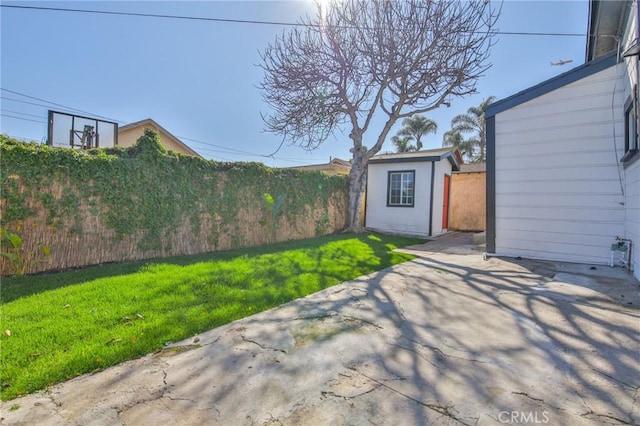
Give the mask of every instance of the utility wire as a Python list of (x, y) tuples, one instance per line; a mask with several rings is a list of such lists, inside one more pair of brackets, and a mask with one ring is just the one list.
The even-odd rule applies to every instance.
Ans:
[[(240, 150), (202, 141), (183, 136), (176, 136), (181, 139), (220, 149), (202, 148), (197, 148), (201, 151), (209, 153), (216, 153), (230, 154), (240, 156), (247, 156), (257, 158), (273, 158), (279, 160), (305, 165), (310, 164), (308, 160), (304, 161), (288, 158), (272, 157), (267, 155)], [(47, 124), (46, 121), (37, 120), (5, 114), (0, 114), (4, 117), (33, 122)], [(5, 112), (38, 118), (42, 118), (41, 116), (2, 108), (1, 110)], [(11, 98), (1, 97), (2, 99), (20, 102), (47, 108), (50, 106)], [(39, 98), (34, 98), (36, 99), (62, 106), (62, 105)], [(78, 109), (66, 106), (63, 108), (70, 110), (79, 111)], [(230, 159), (216, 155), (220, 159), (228, 161), (234, 161)], [(7, 91), (32, 98), (19, 92), (11, 91), (7, 89)], [(81, 111), (92, 116), (101, 117), (87, 111)], [(123, 121), (119, 122), (129, 124)]]
[(32, 117), (43, 119), (42, 115), (30, 114), (18, 111), (10, 110), (4, 108), (0, 108), (0, 111), (8, 112), (9, 113), (22, 115)]
[(125, 123), (124, 121), (102, 116), (94, 114), (90, 112), (83, 110), (67, 106), (39, 98), (4, 88), (0, 88), (0, 90), (21, 96), (31, 99), (43, 102), (67, 109), (68, 110), (72, 110), (80, 112), (85, 114), (94, 115), (95, 117), (102, 118), (107, 120), (121, 123)]
[[(0, 99), (2, 99), (10, 101), (18, 102), (26, 104), (38, 106), (43, 107), (48, 109), (52, 107), (51, 106), (22, 100), (3, 96), (0, 96)], [(76, 111), (78, 111), (74, 109), (64, 108), (65, 110)]]
[[(128, 122), (98, 115), (88, 111), (78, 109), (41, 98), (36, 97), (12, 90), (4, 88), (0, 88), (0, 90), (49, 104), (54, 105), (70, 111), (77, 111), (98, 118), (103, 118), (123, 124), (130, 124)], [(256, 157), (266, 157), (262, 154), (258, 154), (247, 151), (240, 150), (202, 141), (182, 136), (178, 136), (178, 138), (191, 141), (205, 145), (224, 149), (225, 151), (208, 150), (214, 152), (218, 152), (249, 155)], [(29, 104), (46, 108), (50, 108), (51, 106), (2, 96), (1, 99)], [(16, 114), (31, 115), (15, 111), (8, 111)], [(41, 117), (39, 116), (32, 115), (35, 117)]]
[[(272, 21), (256, 20), (216, 18), (192, 16), (186, 16), (162, 14), (143, 13), (108, 11), (82, 9), (62, 8), (15, 5), (5, 5), (3, 3), (0, 7), (6, 8), (51, 11), (81, 13), (109, 15), (138, 17), (170, 19), (200, 21), (224, 23), (264, 25), (289, 26), (294, 27), (322, 27), (321, 24), (312, 24)], [(513, 32), (496, 30), (494, 34), (505, 35), (536, 36), (578, 37), (585, 37), (587, 34), (579, 33), (557, 33), (535, 32)], [(344, 27), (348, 29), (354, 27)]]
[(6, 114), (0, 113), (0, 116), (21, 120), (39, 123), (43, 124), (47, 124), (47, 122), (45, 121), (41, 121), (27, 118), (14, 116)]
[(236, 153), (248, 155), (264, 157), (264, 155), (260, 154), (253, 153), (248, 151), (240, 150), (233, 148), (229, 148), (224, 146), (211, 143), (202, 141), (187, 137), (181, 136), (177, 136), (178, 138), (202, 144), (209, 146), (220, 148), (221, 148), (227, 151), (231, 151), (228, 153)]
[(256, 24), (265, 25), (292, 26), (308, 26), (305, 24), (272, 21), (252, 20), (234, 19), (212, 18), (192, 16), (185, 16), (161, 14), (141, 13), (127, 12), (107, 11), (80, 9), (45, 7), (34, 6), (8, 5), (2, 4), (0, 7), (7, 8), (52, 11), (66, 12), (85, 13), (111, 15), (156, 18), (189, 20), (204, 21), (227, 23)]

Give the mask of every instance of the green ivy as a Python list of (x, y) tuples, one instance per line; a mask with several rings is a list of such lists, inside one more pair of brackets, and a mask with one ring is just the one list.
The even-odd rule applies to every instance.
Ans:
[[(18, 223), (36, 215), (39, 207), (46, 212), (46, 223), (59, 232), (82, 233), (83, 226), (78, 205), (86, 205), (90, 213), (115, 232), (116, 239), (140, 233), (138, 248), (144, 251), (170, 248), (171, 242), (161, 239), (186, 220), (195, 234), (201, 232), (203, 215), (220, 219), (211, 231), (213, 246), (217, 245), (221, 232), (231, 232), (234, 245), (240, 246), (237, 215), (243, 209), (274, 221), (282, 216), (292, 220), (306, 212), (306, 207), (319, 203), (326, 206), (334, 193), (347, 194), (347, 177), (287, 169), (273, 169), (259, 163), (240, 163), (218, 162), (175, 153), (164, 149), (156, 132), (147, 130), (134, 146), (96, 149), (84, 151), (21, 142), (0, 134), (0, 198), (3, 208), (0, 226), (7, 229), (16, 229)], [(329, 218), (325, 213), (317, 226), (324, 227)], [(62, 188), (58, 193), (49, 189), (54, 182)], [(271, 194), (272, 205), (265, 201), (265, 194)]]

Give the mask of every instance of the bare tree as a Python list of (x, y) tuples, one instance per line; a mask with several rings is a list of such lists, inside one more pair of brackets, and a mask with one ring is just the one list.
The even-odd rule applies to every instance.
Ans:
[[(353, 156), (349, 192), (349, 231), (361, 231), (359, 219), (362, 195), (366, 186), (366, 171), (369, 158), (380, 151), (392, 127), (398, 120), (438, 108), (452, 98), (475, 93), (478, 79), (489, 67), (488, 58), (495, 31), (493, 27), (499, 14), (487, 0), (451, 1), (412, 0), (397, 1), (375, 0), (343, 0), (329, 3), (317, 2), (317, 16), (302, 19), (299, 26), (277, 37), (261, 54), (264, 77), (259, 89), (272, 110), (265, 118), (266, 130), (281, 135), (293, 144), (309, 149), (315, 149), (337, 130), (349, 130)], [(367, 139), (370, 150), (362, 147), (376, 113), (384, 118), (382, 128)]]

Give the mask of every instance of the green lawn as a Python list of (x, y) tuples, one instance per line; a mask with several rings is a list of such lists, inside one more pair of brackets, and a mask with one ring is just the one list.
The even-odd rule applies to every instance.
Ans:
[(114, 264), (58, 273), (2, 279), (1, 295), (2, 331), (9, 330), (0, 336), (0, 367), (1, 399), (7, 400), (42, 389), (51, 384), (135, 358), (159, 349), (168, 341), (176, 341), (371, 272), (411, 259), (410, 255), (390, 251), (396, 248), (421, 242), (415, 239), (378, 235), (340, 235), (297, 241), (257, 248), (122, 264)]

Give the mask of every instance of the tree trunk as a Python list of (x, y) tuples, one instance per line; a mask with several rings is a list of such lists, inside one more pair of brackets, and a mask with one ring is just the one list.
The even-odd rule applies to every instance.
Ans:
[(368, 160), (366, 156), (358, 152), (359, 155), (354, 155), (353, 163), (351, 169), (349, 177), (349, 218), (347, 231), (358, 233), (364, 231), (364, 224), (361, 223), (360, 218), (363, 195), (366, 189), (367, 169)]

